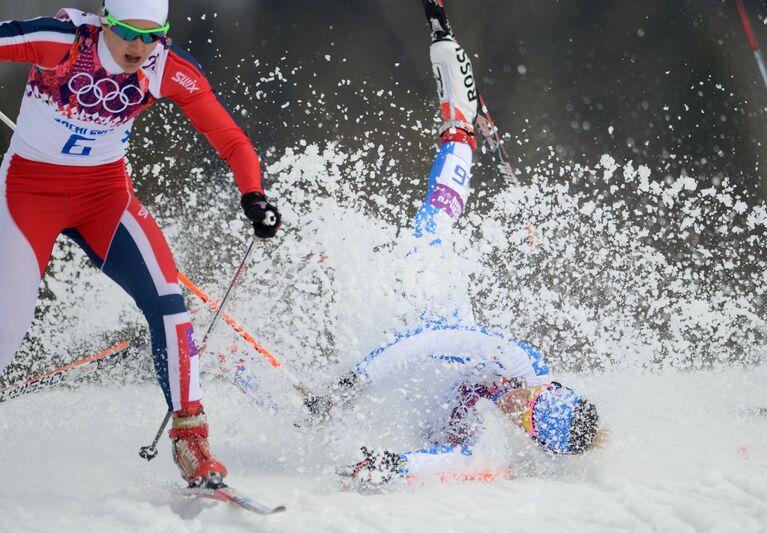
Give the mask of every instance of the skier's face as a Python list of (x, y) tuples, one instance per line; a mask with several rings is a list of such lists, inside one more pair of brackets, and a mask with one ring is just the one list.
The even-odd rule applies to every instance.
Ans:
[[(141, 39), (137, 38), (131, 41), (125, 41), (111, 30), (109, 26), (104, 25), (102, 34), (104, 37), (106, 45), (115, 61), (125, 72), (131, 74), (137, 72), (157, 46), (158, 42), (144, 43)], [(126, 20), (125, 23), (140, 29), (152, 29), (157, 28), (157, 23), (151, 21), (139, 20)]]
[(528, 404), (528, 399), (532, 389), (526, 387), (513, 390), (503, 396), (498, 400), (497, 404), (501, 411), (508, 415), (511, 420), (518, 426), (524, 429), (522, 419), (522, 415)]

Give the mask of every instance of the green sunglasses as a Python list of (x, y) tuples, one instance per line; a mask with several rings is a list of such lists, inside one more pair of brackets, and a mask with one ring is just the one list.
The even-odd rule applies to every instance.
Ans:
[(144, 43), (149, 44), (158, 41), (166, 35), (170, 27), (169, 22), (160, 28), (146, 29), (140, 29), (120, 21), (116, 19), (106, 12), (105, 17), (106, 22), (114, 33), (124, 41), (131, 42), (138, 38)]

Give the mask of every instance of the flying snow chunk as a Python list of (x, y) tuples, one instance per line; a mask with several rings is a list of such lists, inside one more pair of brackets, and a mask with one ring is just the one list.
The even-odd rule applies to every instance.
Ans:
[(596, 203), (592, 201), (588, 201), (580, 208), (580, 212), (588, 216), (592, 214), (595, 210), (596, 206)]
[(614, 158), (608, 154), (603, 154), (600, 159), (600, 165), (605, 168), (610, 169), (616, 169), (617, 165)]
[(236, 235), (241, 235), (244, 229), (244, 223), (241, 219), (237, 218), (230, 221), (228, 225), (230, 230), (231, 234)]
[(615, 160), (608, 154), (603, 154), (600, 160), (600, 164), (604, 169), (603, 178), (605, 182), (609, 181), (612, 177), (618, 166)]

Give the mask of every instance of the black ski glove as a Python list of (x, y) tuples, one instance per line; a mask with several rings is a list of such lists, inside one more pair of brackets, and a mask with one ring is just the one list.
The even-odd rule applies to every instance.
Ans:
[(244, 212), (248, 219), (252, 221), (255, 235), (262, 239), (274, 237), (281, 224), (281, 216), (277, 208), (268, 203), (264, 195), (256, 192), (251, 192), (242, 196), (241, 203)]

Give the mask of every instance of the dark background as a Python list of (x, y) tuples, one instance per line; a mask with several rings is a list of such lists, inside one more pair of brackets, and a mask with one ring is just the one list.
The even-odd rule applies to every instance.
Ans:
[[(605, 1), (451, 0), (446, 5), (459, 42), (473, 54), (478, 81), (496, 121), (510, 138), (509, 151), (518, 168), (534, 167), (552, 148), (560, 159), (592, 165), (606, 152), (622, 163), (630, 160), (676, 176), (686, 171), (704, 181), (730, 177), (751, 199), (767, 197), (760, 162), (763, 157), (767, 92), (761, 81), (733, 1)], [(186, 0), (171, 2), (171, 35), (200, 61), (229, 104), (245, 114), (241, 122), (269, 163), (268, 147), (278, 153), (301, 138), (310, 142), (339, 139), (348, 144), (361, 143), (377, 131), (386, 142), (423, 138), (415, 123), (434, 128), (433, 87), (428, 61), (428, 38), (420, 3), (415, 0), (320, 1), (234, 0), (217, 1)], [(27, 68), (19, 64), (0, 66), (0, 108), (15, 118)], [(0, 3), (0, 20), (53, 15), (62, 4), (51, 0)], [(159, 147), (149, 153), (134, 141), (132, 161), (153, 163), (174, 146), (156, 125), (160, 109), (141, 119)], [(766, 3), (746, 2), (758, 37), (767, 45)], [(412, 174), (423, 174), (421, 155), (416, 149), (409, 160), (404, 142), (401, 165), (413, 162)], [(70, 1), (68, 6), (97, 10), (98, 0)], [(387, 108), (386, 120), (376, 120), (375, 109)], [(0, 146), (7, 146), (9, 131), (0, 131)], [(199, 149), (195, 158), (213, 155)], [(189, 172), (182, 163), (174, 172)]]

